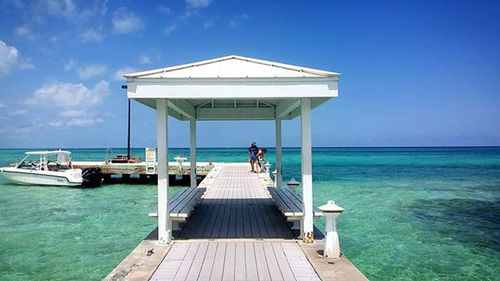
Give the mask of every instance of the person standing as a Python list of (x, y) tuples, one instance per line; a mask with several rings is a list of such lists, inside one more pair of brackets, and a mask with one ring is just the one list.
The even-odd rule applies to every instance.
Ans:
[(248, 149), (248, 154), (249, 160), (251, 167), (251, 172), (256, 172), (255, 167), (257, 160), (257, 155), (259, 151), (259, 149), (256, 144), (256, 142), (252, 142), (251, 146)]
[(259, 148), (258, 152), (256, 156), (257, 156), (256, 164), (257, 168), (255, 169), (257, 173), (260, 173), (265, 172), (264, 161), (265, 163), (265, 153), (267, 153), (267, 149), (265, 148)]

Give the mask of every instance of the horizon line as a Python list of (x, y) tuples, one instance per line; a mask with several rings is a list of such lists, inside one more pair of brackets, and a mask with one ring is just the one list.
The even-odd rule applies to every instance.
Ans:
[[(500, 145), (447, 145), (427, 146), (422, 146), (312, 146), (312, 148), (500, 148)], [(245, 146), (198, 146), (197, 149), (223, 149), (244, 148), (248, 148)], [(62, 149), (63, 147), (4, 147), (0, 147), (0, 149), (6, 149), (4, 150), (13, 149)], [(65, 147), (63, 149), (127, 149), (127, 147)], [(174, 147), (167, 147), (173, 149), (190, 149), (189, 146), (180, 147), (176, 146)], [(301, 148), (301, 146), (283, 146), (282, 149), (289, 148)], [(131, 149), (145, 149), (146, 147), (131, 147)], [(274, 146), (260, 146), (263, 147), (273, 149), (276, 147)]]

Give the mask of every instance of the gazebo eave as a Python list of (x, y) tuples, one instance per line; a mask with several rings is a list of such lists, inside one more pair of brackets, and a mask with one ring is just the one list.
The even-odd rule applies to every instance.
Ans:
[[(216, 79), (208, 78), (128, 78), (127, 83), (127, 96), (156, 110), (156, 99), (168, 99), (169, 115), (181, 120), (272, 120), (278, 118), (285, 120), (294, 118), (300, 115), (299, 107), (301, 98), (310, 98), (312, 109), (331, 99), (338, 96), (338, 77), (297, 77), (291, 78), (223, 78)], [(209, 104), (201, 107), (196, 101), (205, 101)], [(238, 105), (245, 102), (245, 106)], [(234, 106), (228, 104), (233, 102)]]

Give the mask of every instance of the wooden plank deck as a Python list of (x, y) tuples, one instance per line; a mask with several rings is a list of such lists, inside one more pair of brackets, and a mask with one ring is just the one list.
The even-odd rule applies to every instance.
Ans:
[(201, 185), (207, 189), (202, 201), (181, 231), (174, 234), (176, 240), (150, 280), (294, 280), (320, 280), (301, 248), (294, 238), (284, 218), (272, 202), (266, 189), (266, 183), (259, 175), (249, 172), (247, 165), (227, 165), (214, 170)]
[(248, 242), (239, 242), (194, 241), (190, 242), (175, 242), (163, 261), (150, 280), (161, 281), (176, 280), (256, 280), (278, 280), (282, 281), (303, 280), (321, 280), (316, 273), (299, 245), (294, 242), (264, 242), (260, 241)]

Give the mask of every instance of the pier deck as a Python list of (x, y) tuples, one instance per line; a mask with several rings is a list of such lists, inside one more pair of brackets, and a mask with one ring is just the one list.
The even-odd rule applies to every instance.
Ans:
[[(104, 280), (140, 280), (132, 276), (140, 276), (143, 281), (145, 276), (150, 276), (149, 280), (317, 280), (367, 280), (351, 263), (341, 261), (331, 264), (321, 259), (316, 251), (304, 247), (300, 240), (296, 240), (282, 215), (274, 205), (266, 188), (271, 182), (262, 174), (249, 173), (248, 164), (218, 164), (199, 185), (207, 189), (204, 197), (181, 231), (174, 232), (174, 242), (169, 245), (153, 244), (148, 240), (142, 241), (149, 246), (140, 245), (112, 272)], [(159, 262), (160, 258), (146, 256), (144, 250), (153, 246), (165, 257)], [(343, 272), (350, 272), (346, 276)]]
[[(203, 187), (207, 188), (205, 195), (192, 217), (177, 235), (177, 239), (150, 280), (320, 280), (307, 258), (293, 238), (292, 234), (286, 223), (270, 199), (264, 179), (254, 173), (250, 173), (248, 165), (221, 165), (218, 171), (214, 171), (215, 180), (202, 183)], [(276, 241), (264, 241), (269, 238)]]

